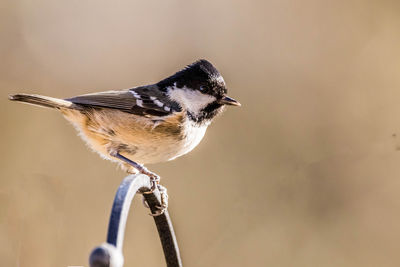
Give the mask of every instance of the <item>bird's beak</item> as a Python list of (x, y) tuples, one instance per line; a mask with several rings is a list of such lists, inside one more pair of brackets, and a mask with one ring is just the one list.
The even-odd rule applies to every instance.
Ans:
[(234, 99), (227, 96), (224, 97), (218, 101), (219, 104), (228, 105), (237, 106), (241, 106), (241, 104), (237, 101)]

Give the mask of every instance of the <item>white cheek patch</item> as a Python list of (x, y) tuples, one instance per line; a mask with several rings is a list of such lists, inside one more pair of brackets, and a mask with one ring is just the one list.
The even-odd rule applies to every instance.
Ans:
[(178, 103), (183, 107), (192, 113), (197, 114), (204, 108), (209, 104), (215, 101), (216, 97), (204, 94), (199, 91), (189, 89), (185, 87), (181, 88), (178, 88), (174, 86), (174, 87), (168, 89), (168, 94), (170, 98)]

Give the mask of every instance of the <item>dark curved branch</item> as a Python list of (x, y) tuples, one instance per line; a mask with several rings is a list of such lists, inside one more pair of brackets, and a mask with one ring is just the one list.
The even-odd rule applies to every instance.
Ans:
[[(170, 219), (167, 209), (163, 214), (159, 216), (153, 217), (157, 228), (162, 245), (166, 262), (168, 267), (174, 267), (178, 266), (181, 267), (182, 265), (180, 254), (172, 223)], [(143, 194), (148, 204), (153, 214), (158, 210), (155, 207), (160, 205), (159, 196), (158, 198), (153, 194)], [(147, 191), (148, 189), (144, 190)]]
[[(131, 202), (133, 198), (138, 191), (145, 192), (149, 191), (151, 186), (149, 177), (145, 175), (140, 174), (127, 176), (121, 183), (115, 196), (109, 223), (107, 239), (107, 243), (94, 249), (91, 254), (89, 261), (91, 267), (122, 267), (123, 261), (122, 250), (126, 223), (130, 209)], [(182, 265), (178, 246), (172, 224), (167, 210), (163, 214), (154, 218), (160, 238), (164, 252), (165, 259), (168, 267), (181, 267)], [(158, 189), (150, 194), (143, 194), (153, 214), (157, 211), (156, 206), (160, 206), (160, 195)]]

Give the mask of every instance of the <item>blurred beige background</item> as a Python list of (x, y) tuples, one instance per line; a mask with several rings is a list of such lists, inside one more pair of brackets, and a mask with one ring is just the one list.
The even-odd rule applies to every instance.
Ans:
[[(2, 266), (37, 266), (44, 267), (85, 265), (92, 248), (105, 240), (109, 214), (115, 191), (125, 174), (87, 149), (71, 126), (55, 111), (9, 102), (6, 95), (17, 92), (36, 93), (61, 97), (112, 89), (122, 89), (158, 81), (199, 58), (206, 58), (215, 64), (224, 76), (230, 89), (230, 95), (242, 103), (242, 108), (230, 108), (209, 129), (203, 142), (190, 154), (172, 162), (149, 166), (160, 175), (170, 194), (170, 209), (185, 266), (383, 266), (400, 266), (400, 49), (400, 7), (398, 1), (207, 1), (53, 1), (3, 0), (0, 4), (0, 91), (1, 154), (0, 159), (0, 256)], [(138, 198), (133, 203), (134, 211), (128, 222), (124, 249), (126, 266), (164, 266), (162, 251), (152, 219)]]

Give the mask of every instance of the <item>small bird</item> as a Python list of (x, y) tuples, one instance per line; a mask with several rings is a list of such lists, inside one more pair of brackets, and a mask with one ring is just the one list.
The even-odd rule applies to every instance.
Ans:
[(224, 79), (215, 67), (205, 59), (192, 63), (173, 75), (154, 84), (122, 90), (115, 90), (89, 94), (63, 99), (31, 94), (20, 94), (10, 95), (10, 100), (17, 101), (60, 110), (64, 117), (73, 124), (84, 141), (104, 158), (119, 163), (123, 169), (130, 173), (140, 172), (151, 177), (153, 191), (159, 183), (159, 176), (145, 168), (143, 164), (150, 164), (172, 160), (189, 152), (197, 146), (204, 136), (207, 128), (215, 117), (223, 111), (225, 105), (240, 106), (239, 102), (227, 96), (227, 89)]

